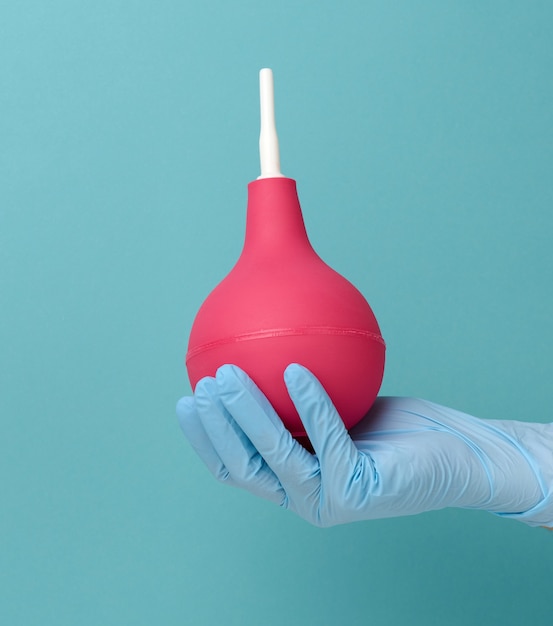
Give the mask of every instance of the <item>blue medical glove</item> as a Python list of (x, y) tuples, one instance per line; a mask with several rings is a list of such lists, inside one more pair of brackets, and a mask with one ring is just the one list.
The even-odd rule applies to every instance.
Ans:
[(449, 507), (481, 509), (522, 521), (532, 526), (553, 526), (553, 424), (482, 420), (420, 399), (383, 397), (378, 399), (366, 417), (348, 433), (328, 396), (316, 378), (303, 367), (293, 364), (285, 370), (285, 383), (316, 453), (309, 452), (293, 439), (266, 398), (243, 371), (232, 365), (221, 366), (214, 378), (204, 378), (197, 385), (194, 396), (182, 398), (177, 407), (180, 424), (187, 438), (215, 477), (224, 483), (242, 488), (293, 511), (312, 524), (323, 527), (362, 520), (407, 515)]

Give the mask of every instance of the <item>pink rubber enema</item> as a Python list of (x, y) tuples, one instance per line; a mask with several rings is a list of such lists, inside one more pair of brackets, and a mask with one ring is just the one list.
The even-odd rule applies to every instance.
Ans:
[(261, 178), (249, 184), (245, 244), (237, 263), (223, 281), (211, 292), (198, 311), (191, 331), (186, 361), (189, 378), (193, 389), (203, 376), (214, 376), (219, 366), (229, 363), (239, 366), (250, 376), (267, 397), (287, 427), (295, 437), (304, 438), (305, 430), (284, 385), (283, 372), (290, 363), (298, 363), (308, 368), (320, 380), (349, 430), (369, 411), (380, 389), (384, 371), (385, 347), (376, 318), (364, 297), (352, 284), (322, 261), (309, 242), (294, 181), (279, 174)]

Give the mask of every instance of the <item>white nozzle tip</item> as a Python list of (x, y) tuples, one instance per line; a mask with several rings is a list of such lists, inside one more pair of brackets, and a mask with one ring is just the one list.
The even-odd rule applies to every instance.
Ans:
[(273, 73), (271, 69), (267, 68), (262, 68), (259, 73), (260, 87), (260, 99), (261, 127), (259, 143), (260, 151), (261, 175), (257, 178), (284, 177), (280, 170), (280, 162), (278, 138), (276, 131), (274, 104), (274, 90)]

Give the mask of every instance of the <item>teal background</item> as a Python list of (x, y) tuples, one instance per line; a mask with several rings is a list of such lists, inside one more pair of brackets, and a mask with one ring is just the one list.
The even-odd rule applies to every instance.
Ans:
[(551, 421), (552, 336), (553, 3), (542, 1), (305, 2), (136, 0), (2, 2), (0, 13), (0, 623), (8, 625), (333, 625), (552, 624), (553, 535), (484, 513), (453, 510), (320, 530), (249, 494), (226, 488), (212, 479), (181, 436), (174, 413), (175, 400), (189, 391), (183, 359), (193, 316), (205, 296), (233, 265), (242, 246), (247, 183), (258, 175), (258, 69), (273, 67), (283, 172), (297, 180), (308, 231), (318, 253), (362, 290), (375, 310), (388, 345), (384, 394), (421, 396), (483, 417)]

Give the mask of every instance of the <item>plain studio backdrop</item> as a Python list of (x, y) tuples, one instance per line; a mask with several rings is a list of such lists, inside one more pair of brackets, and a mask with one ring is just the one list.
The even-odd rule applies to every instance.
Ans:
[(361, 289), (375, 310), (388, 346), (383, 395), (416, 395), (486, 418), (552, 421), (553, 219), (553, 3), (542, 1), (305, 2), (141, 0), (80, 2), (31, 0), (0, 5), (0, 622), (9, 626), (122, 625), (377, 625), (552, 624), (553, 535), (481, 512), (451, 510), (322, 530), (244, 492), (226, 488), (213, 480), (181, 435), (173, 410), (179, 397), (190, 392), (183, 360), (193, 317), (206, 295), (233, 265), (242, 247), (247, 183), (258, 176), (258, 70), (273, 67), (283, 173), (296, 179), (310, 238), (319, 254)]

